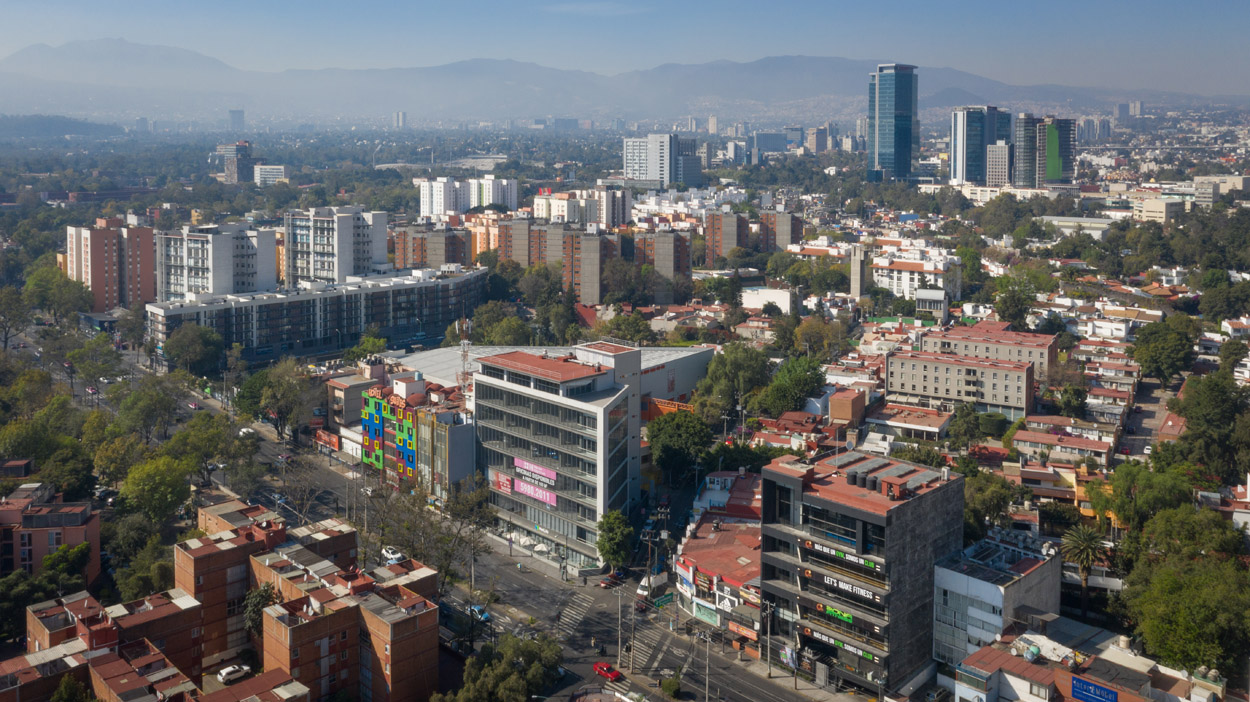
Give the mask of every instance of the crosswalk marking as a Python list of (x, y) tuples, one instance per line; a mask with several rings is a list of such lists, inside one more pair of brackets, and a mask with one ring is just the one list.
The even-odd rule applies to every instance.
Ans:
[(560, 613), (559, 630), (565, 637), (571, 637), (593, 603), (593, 599), (584, 593), (576, 593), (568, 605)]
[(625, 695), (630, 691), (628, 685), (620, 680), (615, 682), (607, 682), (605, 687), (615, 692)]

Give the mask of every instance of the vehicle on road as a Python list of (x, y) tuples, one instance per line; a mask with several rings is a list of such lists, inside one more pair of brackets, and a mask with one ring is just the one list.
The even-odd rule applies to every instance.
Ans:
[(109, 384), (113, 382), (111, 378), (105, 377), (101, 377), (98, 379), (101, 384), (105, 384), (105, 385)]
[(611, 577), (614, 577), (619, 580), (624, 580), (627, 576), (627, 571), (623, 568), (616, 568), (611, 575)]
[(669, 507), (671, 504), (671, 495), (666, 493), (660, 497), (658, 504), (661, 507)]
[(620, 584), (623, 581), (614, 574), (610, 574), (599, 581), (599, 586), (606, 589), (613, 587)]
[(250, 427), (241, 427), (237, 435), (241, 437), (255, 436), (257, 432)]
[(92, 386), (90, 386), (86, 388), (86, 393), (90, 395), (94, 395), (98, 393), (98, 389)]
[(251, 671), (250, 667), (246, 665), (236, 664), (228, 666), (217, 673), (217, 678), (222, 684), (227, 684), (247, 676)]
[(635, 601), (635, 610), (640, 613), (645, 613), (647, 606), (645, 600), (641, 598)]
[(593, 664), (593, 669), (596, 674), (605, 678), (610, 682), (614, 682), (620, 679), (622, 675), (619, 670), (615, 670), (611, 664), (603, 661), (600, 661)]
[(366, 487), (361, 488), (361, 493), (370, 498), (374, 496), (374, 488), (366, 486)]
[(277, 504), (281, 505), (286, 503), (286, 499), (281, 493), (273, 492), (270, 496), (273, 501)]
[(192, 401), (193, 402), (188, 402), (187, 406), (193, 410), (197, 410), (201, 409), (201, 405), (199, 403)]
[(404, 554), (398, 549), (392, 546), (384, 546), (381, 552), (383, 558), (390, 562), (394, 562), (404, 560)]
[(491, 614), (481, 605), (473, 605), (469, 607), (469, 614), (477, 620), (485, 623), (491, 621)]
[(1152, 451), (1152, 446), (1148, 444), (1148, 445), (1145, 446), (1144, 450), (1144, 454), (1148, 456), (1151, 455)]
[(1131, 453), (1131, 449), (1129, 447), (1125, 446), (1120, 449), (1120, 453), (1127, 456), (1132, 454)]

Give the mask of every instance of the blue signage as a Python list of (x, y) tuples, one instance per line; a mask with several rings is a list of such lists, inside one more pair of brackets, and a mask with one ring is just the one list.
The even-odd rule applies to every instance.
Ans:
[(1074, 676), (1072, 679), (1072, 696), (1081, 702), (1117, 702), (1118, 693), (1114, 690), (1094, 684), (1080, 678)]

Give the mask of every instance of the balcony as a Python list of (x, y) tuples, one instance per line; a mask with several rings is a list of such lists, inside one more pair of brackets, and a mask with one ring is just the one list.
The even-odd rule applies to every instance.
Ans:
[(877, 653), (881, 657), (888, 655), (888, 644), (883, 637), (875, 638), (846, 625), (839, 620), (805, 610), (800, 617), (801, 622), (810, 626), (822, 628), (837, 638), (848, 638), (872, 648), (871, 653)]
[[(849, 561), (843, 562), (832, 557), (820, 557), (809, 550), (807, 560), (802, 557), (803, 550), (800, 546), (799, 554), (786, 554), (775, 551), (768, 554), (783, 558), (797, 567), (808, 568), (813, 566), (840, 574), (878, 589), (888, 589), (890, 579), (885, 565), (869, 559), (864, 560), (877, 564), (878, 568), (869, 569)], [(840, 544), (838, 541), (830, 540), (826, 532), (807, 525), (793, 525), (767, 524), (764, 528), (764, 533), (771, 531), (777, 532), (775, 536), (793, 535), (804, 539), (811, 537)], [(839, 550), (846, 551), (845, 545), (840, 545)]]

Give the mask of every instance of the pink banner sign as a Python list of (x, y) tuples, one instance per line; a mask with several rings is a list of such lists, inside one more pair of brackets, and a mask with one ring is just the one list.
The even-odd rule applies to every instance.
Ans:
[(557, 502), (557, 496), (552, 492), (518, 479), (513, 479), (513, 489), (518, 493), (536, 499), (552, 506), (556, 506)]
[(534, 480), (549, 487), (554, 487), (557, 476), (556, 472), (541, 466), (532, 463), (519, 458), (514, 458), (514, 467), (521, 476), (527, 479)]

